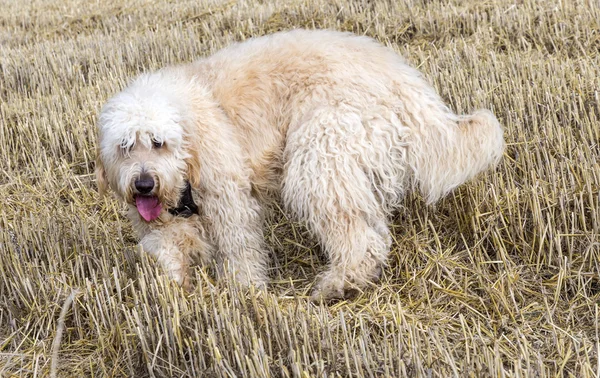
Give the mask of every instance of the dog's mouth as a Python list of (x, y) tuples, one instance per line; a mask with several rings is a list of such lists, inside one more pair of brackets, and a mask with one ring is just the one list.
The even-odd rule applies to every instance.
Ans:
[(159, 200), (158, 196), (148, 195), (135, 195), (135, 204), (138, 211), (141, 216), (145, 221), (149, 222), (155, 220), (160, 214), (162, 209), (162, 205)]

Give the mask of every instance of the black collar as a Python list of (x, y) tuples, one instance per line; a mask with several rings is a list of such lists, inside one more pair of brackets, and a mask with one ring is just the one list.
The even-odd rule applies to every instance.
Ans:
[(177, 208), (172, 208), (168, 209), (169, 213), (175, 216), (181, 216), (186, 218), (190, 217), (194, 214), (198, 214), (198, 207), (195, 203), (192, 194), (190, 182), (186, 181), (186, 186), (181, 195)]

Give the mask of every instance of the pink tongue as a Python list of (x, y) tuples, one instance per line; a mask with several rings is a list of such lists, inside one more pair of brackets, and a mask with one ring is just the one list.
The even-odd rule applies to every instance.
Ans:
[(151, 221), (157, 218), (160, 214), (162, 207), (157, 196), (136, 196), (136, 206), (141, 216), (147, 221)]

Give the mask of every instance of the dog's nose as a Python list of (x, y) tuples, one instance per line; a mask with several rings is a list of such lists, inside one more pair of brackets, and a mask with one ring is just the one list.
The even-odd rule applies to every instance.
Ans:
[(153, 178), (147, 175), (141, 175), (140, 178), (135, 181), (135, 188), (142, 194), (146, 194), (150, 193), (153, 189), (155, 185)]

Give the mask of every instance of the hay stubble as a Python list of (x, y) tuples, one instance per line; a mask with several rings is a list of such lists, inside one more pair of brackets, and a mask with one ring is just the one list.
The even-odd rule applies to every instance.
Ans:
[[(451, 1), (353, 2), (313, 0), (164, 2), (112, 0), (95, 4), (77, 0), (3, 1), (0, 19), (0, 344), (0, 376), (47, 376), (52, 371), (53, 343), (62, 320), (58, 376), (390, 376), (565, 376), (592, 377), (599, 374), (600, 250), (600, 8), (596, 1)], [(212, 280), (205, 270), (196, 269), (197, 288), (188, 296), (162, 277), (150, 260), (137, 252), (133, 233), (117, 201), (97, 196), (94, 180), (95, 119), (102, 103), (137, 73), (207, 55), (234, 41), (293, 27), (327, 27), (369, 35), (397, 50), (422, 71), (457, 113), (481, 107), (491, 108), (505, 126), (508, 149), (499, 168), (462, 187), (431, 209), (415, 196), (409, 196), (393, 221), (394, 247), (381, 285), (351, 301), (316, 307), (305, 298), (311, 281), (325, 263), (306, 229), (274, 210), (264, 232), (274, 250), (273, 283), (268, 293), (246, 292)], [(59, 314), (72, 290), (78, 290), (64, 317)]]

